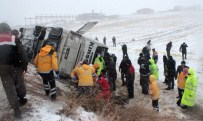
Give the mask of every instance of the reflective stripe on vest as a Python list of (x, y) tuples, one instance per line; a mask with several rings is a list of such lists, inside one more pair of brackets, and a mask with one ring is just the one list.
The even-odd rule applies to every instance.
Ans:
[(0, 45), (16, 45), (15, 42), (15, 36), (14, 36), (10, 33), (1, 33), (0, 36)]

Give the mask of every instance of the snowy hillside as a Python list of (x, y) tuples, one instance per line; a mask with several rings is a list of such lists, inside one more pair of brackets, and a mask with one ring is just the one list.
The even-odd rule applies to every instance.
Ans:
[[(161, 94), (159, 102), (160, 102), (160, 111), (158, 115), (163, 116), (174, 116), (180, 119), (184, 118), (186, 120), (198, 120), (203, 119), (203, 80), (202, 82), (203, 74), (203, 51), (202, 47), (203, 43), (203, 12), (191, 12), (168, 12), (149, 15), (143, 15), (125, 16), (118, 19), (107, 20), (101, 21), (93, 28), (88, 32), (84, 35), (91, 38), (97, 37), (101, 43), (104, 36), (107, 38), (107, 44), (110, 53), (114, 53), (117, 57), (117, 70), (122, 58), (122, 52), (121, 47), (124, 43), (127, 44), (128, 50), (128, 54), (136, 70), (135, 91), (135, 98), (131, 100), (125, 107), (132, 107), (136, 105), (140, 105), (147, 110), (152, 110), (150, 97), (141, 94), (141, 88), (139, 85), (139, 74), (138, 72), (139, 68), (137, 61), (139, 54), (149, 39), (151, 39), (152, 47), (156, 49), (159, 55), (158, 65), (160, 78), (158, 82)], [(47, 97), (44, 94), (40, 79), (36, 74), (34, 67), (29, 64), (29, 71), (26, 75), (26, 83), (28, 91), (28, 104), (22, 108), (23, 116), (23, 121), (69, 121), (75, 120), (78, 121), (95, 121), (99, 119), (95, 113), (91, 112), (87, 112), (83, 109), (79, 107), (76, 111), (76, 116), (72, 117), (66, 117), (57, 113), (63, 108), (64, 103), (69, 99), (65, 93), (71, 91), (64, 83), (57, 82), (57, 87), (59, 87), (62, 93), (59, 97), (57, 101), (53, 102)], [(168, 86), (162, 83), (164, 79), (163, 72), (163, 57), (166, 53), (166, 44), (170, 41), (174, 42), (171, 52), (172, 55), (176, 61), (176, 66), (180, 65), (182, 58), (179, 48), (184, 41), (188, 44), (188, 58), (185, 63), (190, 67), (195, 69), (196, 75), (198, 79), (198, 85), (196, 105), (193, 109), (188, 111), (180, 108), (176, 104), (178, 92), (176, 88), (173, 90), (167, 91), (163, 89)], [(8, 117), (8, 116), (12, 117), (12, 112), (7, 104), (7, 100), (1, 84), (0, 82), (0, 120), (6, 120), (13, 119)], [(118, 89), (116, 94), (125, 93), (126, 89), (120, 86), (120, 79), (119, 77), (117, 83)], [(113, 48), (112, 37), (116, 36), (117, 46)], [(78, 25), (70, 29), (76, 30), (83, 25)], [(118, 76), (120, 77), (120, 73), (118, 71)]]
[[(202, 47), (203, 43), (202, 39), (203, 37), (203, 12), (196, 12), (192, 12), (162, 13), (151, 15), (144, 15), (124, 17), (116, 20), (101, 22), (92, 29), (86, 35), (94, 38), (96, 35), (101, 43), (104, 35), (107, 39), (107, 44), (109, 48), (110, 53), (114, 53), (118, 57), (117, 66), (118, 67), (121, 61), (122, 57), (122, 53), (121, 46), (125, 43), (128, 47), (128, 53), (130, 58), (132, 62), (135, 67), (137, 74), (139, 71), (139, 65), (137, 64), (137, 60), (142, 49), (150, 38), (152, 42), (152, 48), (156, 49), (159, 55), (158, 65), (160, 78), (158, 82), (161, 89), (160, 109), (160, 113), (168, 115), (174, 114), (181, 118), (188, 114), (181, 113), (183, 112), (176, 104), (178, 92), (177, 89), (168, 91), (164, 90), (167, 86), (162, 83), (164, 79), (163, 70), (163, 55), (166, 55), (166, 45), (169, 41), (173, 41), (173, 46), (171, 50), (171, 54), (176, 61), (176, 66), (180, 65), (182, 59), (182, 55), (179, 51), (180, 45), (185, 41), (188, 45), (188, 58), (185, 63), (190, 67), (195, 69), (198, 80), (197, 100), (196, 101), (198, 106), (203, 106), (203, 82), (201, 81), (203, 77), (203, 51)], [(138, 83), (138, 79), (135, 85), (135, 90), (137, 98), (131, 101), (132, 105), (135, 103), (139, 102), (146, 98), (141, 94), (141, 89)], [(114, 35), (117, 40), (117, 47), (113, 47), (112, 38)], [(151, 102), (147, 100), (147, 107), (151, 107)], [(176, 86), (177, 85), (177, 81), (175, 81)], [(201, 111), (203, 115), (203, 108)], [(134, 39), (134, 41), (131, 40)]]

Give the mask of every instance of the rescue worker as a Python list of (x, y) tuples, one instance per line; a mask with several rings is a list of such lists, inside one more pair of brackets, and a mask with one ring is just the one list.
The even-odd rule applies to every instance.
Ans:
[[(21, 51), (17, 51), (15, 55), (15, 56), (17, 56), (15, 57), (20, 59), (20, 61), (15, 61), (14, 65), (15, 69), (13, 75), (14, 76), (16, 89), (17, 95), (19, 99), (20, 105), (25, 105), (27, 102), (27, 98), (25, 98), (26, 94), (26, 87), (24, 81), (24, 73), (26, 73), (27, 69), (28, 62), (27, 57), (24, 51), (23, 46), (21, 42), (18, 37), (19, 33), (18, 30), (15, 29), (11, 31), (12, 35), (14, 35), (16, 39), (16, 43), (18, 43), (18, 47), (20, 47), (19, 50)], [(23, 57), (20, 57), (21, 56)]]
[(168, 84), (168, 74), (167, 71), (168, 73), (167, 64), (168, 58), (165, 56), (167, 55), (163, 55), (163, 59), (164, 73), (165, 79), (163, 83)]
[[(22, 118), (21, 113), (19, 106), (19, 102), (16, 90), (15, 83), (16, 79), (15, 81), (13, 74), (15, 73), (14, 65), (15, 67), (15, 62), (22, 61), (22, 63), (26, 65), (25, 62), (26, 60), (22, 57), (24, 57), (23, 53), (21, 53), (21, 50), (23, 50), (22, 46), (20, 46), (18, 41), (16, 40), (15, 36), (12, 36), (10, 26), (6, 23), (0, 23), (0, 75), (2, 83), (3, 86), (9, 103), (14, 111), (14, 117), (17, 118)], [(19, 53), (20, 56), (16, 57), (15, 53)]]
[(112, 39), (113, 45), (113, 47), (116, 47), (116, 39), (114, 35)]
[(78, 93), (77, 97), (79, 97), (84, 94), (90, 94), (92, 90), (93, 85), (94, 87), (93, 76), (95, 72), (95, 69), (88, 64), (88, 60), (86, 59), (82, 61), (84, 62), (83, 63), (81, 67), (79, 68), (75, 68), (74, 71), (76, 75), (77, 75), (79, 80), (78, 85)]
[(104, 36), (103, 40), (103, 44), (107, 45), (106, 44), (106, 37)]
[(156, 64), (155, 64), (153, 59), (150, 59), (149, 61), (150, 75), (154, 75), (156, 78), (157, 81), (159, 78), (158, 68)]
[(101, 92), (97, 95), (97, 99), (99, 100), (103, 98), (103, 100), (104, 98), (106, 102), (109, 102), (110, 96), (110, 88), (107, 77), (106, 76), (106, 71), (104, 68), (101, 72), (100, 76), (98, 77), (97, 84), (98, 82), (100, 89), (103, 91)]
[(184, 91), (184, 89), (186, 81), (186, 75), (187, 77), (189, 67), (185, 66), (182, 72), (179, 74), (177, 79), (178, 81), (177, 80), (178, 86), (178, 98), (179, 98), (177, 102), (177, 105), (180, 106), (182, 98)]
[(182, 52), (182, 59), (184, 60), (185, 59), (186, 61), (187, 57), (187, 49), (188, 45), (184, 42), (185, 43), (181, 44), (179, 51)]
[(78, 86), (78, 77), (75, 71), (76, 70), (81, 67), (83, 62), (79, 62), (72, 71), (71, 70), (70, 76), (75, 84), (76, 89)]
[(151, 95), (152, 103), (153, 110), (157, 111), (158, 113), (159, 111), (159, 105), (158, 101), (160, 97), (159, 87), (158, 86), (156, 78), (154, 75), (150, 75), (150, 87), (149, 94)]
[(181, 101), (181, 105), (184, 105), (180, 108), (186, 109), (185, 108), (194, 106), (195, 104), (196, 97), (196, 93), (197, 89), (198, 81), (195, 74), (194, 69), (191, 69), (191, 67), (188, 71), (188, 73), (185, 86), (183, 96)]
[(134, 86), (135, 74), (135, 70), (130, 60), (128, 59), (126, 62), (128, 69), (127, 73), (126, 74), (126, 81), (128, 93), (128, 98), (130, 99), (134, 98)]
[(166, 45), (167, 57), (171, 56), (170, 55), (170, 51), (172, 46), (172, 42), (171, 41)]
[(143, 94), (147, 95), (149, 90), (149, 74), (150, 76), (149, 62), (144, 58), (141, 59), (142, 62), (140, 66), (140, 83), (142, 87), (142, 94)]
[(47, 42), (46, 41), (46, 45), (40, 49), (40, 51), (36, 56), (34, 60), (34, 63), (37, 68), (37, 70), (39, 74), (42, 78), (43, 79), (44, 89), (47, 96), (51, 95), (52, 100), (55, 100), (56, 98), (56, 85), (54, 76), (54, 72), (55, 70), (56, 74), (59, 74), (58, 67), (57, 52), (56, 54), (55, 47), (55, 43), (51, 41)]
[(101, 72), (102, 69), (103, 71), (105, 64), (105, 62), (102, 56), (101, 57), (99, 53), (98, 55), (95, 59), (94, 64), (97, 64), (95, 63), (99, 64), (99, 69), (97, 71), (97, 75), (99, 76)]
[(123, 60), (121, 62), (119, 68), (119, 72), (121, 72), (121, 74), (122, 86), (126, 85), (126, 73), (128, 69), (127, 64), (126, 66), (127, 57), (125, 56)]
[(153, 58), (156, 65), (158, 61), (158, 54), (156, 50), (155, 49), (154, 47), (152, 50), (153, 51), (152, 58), (152, 60)]
[(122, 45), (123, 59), (126, 55), (128, 59), (127, 46), (125, 43), (124, 45)]
[(168, 88), (167, 88), (164, 90), (169, 90), (174, 89), (174, 80), (177, 76), (176, 75), (176, 63), (172, 56), (171, 57), (170, 55), (167, 63), (167, 67), (168, 81)]
[(111, 58), (110, 61), (109, 65), (107, 69), (109, 78), (109, 82), (111, 89), (111, 91), (116, 91), (116, 82), (117, 74), (114, 61), (113, 62), (113, 58)]

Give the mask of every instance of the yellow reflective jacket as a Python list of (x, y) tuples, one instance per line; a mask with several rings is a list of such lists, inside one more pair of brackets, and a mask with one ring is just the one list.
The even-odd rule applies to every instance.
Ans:
[(98, 70), (97, 71), (97, 75), (100, 75), (102, 70), (104, 69), (105, 62), (103, 58), (104, 57), (99, 56), (95, 58), (94, 64), (98, 64), (99, 66)]
[(152, 100), (156, 100), (160, 98), (160, 95), (159, 88), (156, 81), (156, 77), (154, 75), (150, 75), (150, 84), (149, 93), (151, 96)]
[(196, 95), (198, 81), (195, 75), (195, 74), (194, 70), (190, 68), (188, 71), (188, 75), (185, 86), (183, 96), (181, 102), (181, 104), (188, 106), (193, 106), (195, 105)]
[(78, 67), (74, 69), (74, 73), (78, 76), (79, 80), (78, 86), (93, 86), (94, 85), (93, 80), (93, 74), (95, 73), (95, 69), (92, 67), (86, 64), (84, 64), (80, 67)]
[(54, 50), (52, 46), (48, 45), (44, 46), (46, 47), (41, 48), (39, 53), (36, 56), (34, 60), (34, 64), (35, 64), (39, 73), (48, 73), (53, 70), (56, 71), (58, 71), (58, 65), (57, 54)]

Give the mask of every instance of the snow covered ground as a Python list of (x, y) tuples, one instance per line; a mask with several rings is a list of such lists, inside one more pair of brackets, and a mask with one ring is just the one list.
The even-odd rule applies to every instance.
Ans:
[[(175, 115), (179, 117), (187, 117), (186, 113), (184, 114), (182, 109), (178, 108), (175, 101), (177, 101), (176, 97), (178, 93), (177, 89), (166, 91), (163, 89), (167, 87), (162, 83), (164, 79), (163, 70), (163, 55), (166, 55), (166, 44), (172, 40), (173, 46), (171, 52), (171, 54), (176, 61), (176, 66), (180, 65), (182, 58), (181, 52), (179, 52), (180, 45), (185, 41), (188, 45), (188, 55), (186, 63), (190, 68), (194, 68), (196, 72), (196, 75), (199, 81), (198, 86), (197, 94), (197, 98), (196, 102), (198, 107), (203, 105), (203, 82), (201, 81), (203, 77), (203, 51), (202, 47), (203, 43), (202, 39), (203, 37), (203, 12), (192, 11), (188, 12), (174, 12), (160, 13), (153, 15), (143, 15), (129, 16), (121, 18), (116, 20), (101, 22), (88, 32), (87, 35), (93, 38), (97, 36), (100, 42), (103, 42), (103, 36), (106, 36), (107, 40), (107, 44), (109, 47), (109, 52), (116, 54), (117, 58), (117, 68), (122, 60), (122, 51), (121, 47), (124, 43), (127, 44), (129, 56), (132, 62), (135, 67), (137, 74), (139, 71), (139, 65), (137, 64), (137, 60), (142, 49), (150, 38), (152, 42), (152, 48), (156, 49), (159, 55), (158, 65), (160, 78), (158, 82), (161, 90), (160, 109), (160, 113), (167, 115)], [(149, 101), (142, 102), (143, 98), (146, 101), (148, 97), (142, 95), (139, 85), (138, 80), (136, 80), (135, 89), (136, 94), (135, 99), (131, 101), (132, 105), (134, 103), (146, 103), (148, 108), (151, 106), (151, 102)], [(117, 40), (117, 47), (113, 47), (112, 38), (114, 35)], [(203, 110), (201, 107), (201, 109), (203, 115)], [(134, 39), (134, 41), (131, 40)]]
[[(160, 107), (160, 115), (174, 115), (180, 118), (185, 118), (188, 120), (191, 118), (187, 112), (177, 106), (176, 103), (177, 89), (166, 91), (163, 89), (167, 87), (162, 83), (164, 78), (163, 73), (163, 62), (162, 58), (166, 53), (166, 45), (169, 41), (173, 41), (173, 46), (171, 52), (172, 55), (176, 61), (176, 65), (179, 65), (182, 59), (181, 54), (179, 50), (180, 45), (185, 41), (188, 45), (188, 58), (186, 62), (188, 66), (195, 69), (197, 77), (199, 81), (198, 85), (196, 105), (201, 108), (201, 112), (199, 113), (203, 114), (203, 107), (202, 109), (203, 101), (203, 81), (201, 81), (203, 77), (203, 51), (202, 47), (203, 43), (202, 39), (203, 37), (203, 12), (188, 11), (186, 12), (170, 12), (160, 13), (149, 15), (143, 15), (125, 16), (118, 19), (107, 20), (101, 21), (93, 28), (88, 32), (84, 35), (93, 38), (97, 37), (101, 43), (104, 36), (106, 36), (107, 40), (107, 45), (109, 48), (109, 52), (116, 54), (117, 58), (117, 68), (120, 63), (122, 58), (121, 47), (124, 43), (128, 45), (128, 53), (131, 60), (136, 70), (135, 94), (135, 98), (131, 100), (127, 106), (132, 106), (136, 104), (144, 105), (144, 108), (151, 110), (151, 101), (148, 96), (141, 95), (141, 89), (138, 82), (139, 77), (138, 73), (139, 67), (137, 63), (138, 56), (142, 49), (150, 38), (152, 42), (152, 48), (154, 48), (158, 51), (159, 57), (158, 63), (159, 71), (160, 78), (158, 82), (161, 90)], [(29, 103), (24, 107), (22, 107), (23, 117), (23, 121), (48, 121), (56, 121), (63, 120), (67, 121), (78, 120), (86, 121), (91, 120), (93, 121), (98, 120), (96, 114), (87, 112), (80, 108), (77, 111), (77, 118), (70, 118), (59, 115), (56, 113), (62, 108), (64, 101), (63, 99), (60, 99), (55, 102), (51, 102), (49, 98), (44, 96), (43, 90), (35, 90), (39, 94), (28, 93), (27, 98), (29, 99)], [(0, 82), (0, 119), (6, 119), (2, 117), (6, 115), (12, 115), (12, 112), (7, 104), (7, 100), (4, 92), (2, 88), (2, 84)], [(28, 79), (31, 79), (38, 82), (39, 78), (32, 78), (34, 71), (32, 65), (29, 71), (26, 75)], [(117, 46), (113, 48), (112, 37), (115, 36), (117, 40)], [(59, 83), (56, 85), (62, 89), (68, 88)], [(83, 25), (78, 25), (71, 29), (76, 30)], [(27, 88), (29, 88), (31, 84), (27, 84)], [(191, 112), (195, 114), (195, 111)]]

